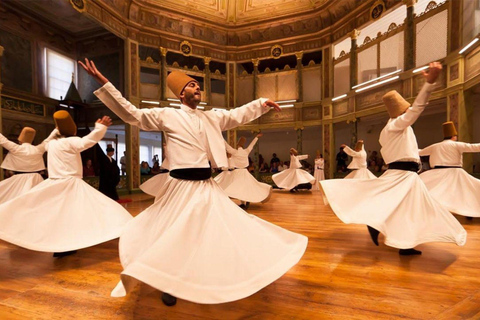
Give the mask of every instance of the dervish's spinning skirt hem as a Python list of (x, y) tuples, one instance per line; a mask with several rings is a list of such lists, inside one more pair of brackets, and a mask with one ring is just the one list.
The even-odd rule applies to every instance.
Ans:
[(371, 171), (366, 168), (360, 168), (356, 170), (354, 170), (344, 177), (344, 179), (375, 179), (377, 178)]
[(121, 205), (105, 196), (82, 180), (74, 177), (58, 179), (48, 179), (39, 184), (28, 192), (12, 200), (0, 205), (0, 239), (31, 250), (49, 252), (63, 252), (85, 248), (114, 239), (119, 237), (127, 223), (133, 217)]
[(124, 296), (138, 280), (162, 291), (182, 299), (205, 304), (223, 303), (244, 298), (255, 293), (280, 277), (299, 261), (306, 249), (308, 240), (305, 236), (291, 232), (247, 213), (230, 200), (213, 179), (194, 181), (172, 179), (167, 182), (167, 190), (164, 196), (140, 214), (128, 224), (120, 239), (120, 257), (123, 267), (122, 280), (112, 292), (112, 296)]
[(292, 189), (300, 184), (309, 183), (314, 184), (316, 180), (311, 174), (302, 169), (289, 168), (281, 172), (277, 173), (272, 176), (272, 179), (279, 188), (288, 189)]
[(334, 213), (346, 224), (352, 223), (369, 225), (385, 235), (385, 244), (400, 249), (408, 249), (427, 242), (453, 242), (460, 246), (465, 244), (467, 235), (465, 230), (450, 212), (432, 198), (419, 176), (414, 172), (398, 170), (388, 170), (378, 179), (365, 180), (357, 179), (340, 179), (321, 181), (321, 187)]
[(172, 179), (169, 174), (169, 172), (164, 172), (166, 173), (161, 173), (154, 176), (149, 179), (140, 185), (139, 187), (143, 192), (147, 194), (155, 197), (155, 201), (157, 201), (164, 193), (166, 184), (169, 179)]
[(0, 198), (0, 204), (4, 203), (27, 192), (40, 183), (44, 181), (41, 175), (37, 173), (24, 173), (20, 174), (16, 174), (13, 176), (0, 182), (0, 191), (1, 189)]
[(429, 170), (421, 174), (420, 177), (425, 184), (431, 195), (434, 199), (444, 206), (451, 212), (459, 215), (471, 217), (480, 217), (480, 181), (461, 168), (443, 168)]
[[(246, 168), (236, 169), (232, 171), (224, 171), (214, 179), (229, 197), (243, 201), (254, 203), (267, 202), (271, 195), (272, 189), (270, 185), (258, 181), (251, 175)], [(227, 177), (216, 179), (226, 172), (230, 172)]]

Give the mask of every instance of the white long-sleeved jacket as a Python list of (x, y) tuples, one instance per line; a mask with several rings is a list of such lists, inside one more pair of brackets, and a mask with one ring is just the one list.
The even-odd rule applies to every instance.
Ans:
[(472, 144), (450, 140), (444, 140), (444, 141), (431, 145), (419, 151), (420, 156), (430, 156), (429, 162), (431, 167), (433, 168), (436, 166), (456, 166), (461, 167), (463, 164), (463, 159), (462, 154), (467, 153), (480, 152), (480, 143)]
[(259, 139), (255, 137), (246, 149), (244, 149), (240, 147), (236, 149), (232, 147), (225, 141), (225, 146), (228, 153), (232, 155), (231, 158), (232, 163), (235, 168), (247, 168), (249, 164), (248, 157), (254, 146), (258, 140)]
[(367, 163), (366, 161), (367, 155), (363, 145), (362, 146), (362, 150), (358, 152), (354, 150), (347, 146), (345, 146), (344, 150), (348, 155), (352, 157), (352, 160), (348, 167), (348, 169), (356, 169), (365, 168), (367, 167)]

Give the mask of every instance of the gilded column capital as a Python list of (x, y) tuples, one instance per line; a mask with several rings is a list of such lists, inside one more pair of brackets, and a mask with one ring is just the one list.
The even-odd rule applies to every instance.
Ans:
[(255, 59), (251, 59), (252, 63), (253, 63), (254, 67), (258, 67), (259, 65), (260, 59), (258, 58), (253, 58)]
[(203, 57), (205, 64), (205, 65), (209, 65), (209, 63), (210, 63), (212, 58), (210, 57)]
[(407, 7), (407, 8), (409, 7), (413, 7), (417, 2), (417, 0), (402, 0), (403, 2)]
[(298, 52), (295, 53), (297, 60), (299, 60), (303, 58), (303, 56), (304, 52), (302, 51)]
[(168, 51), (168, 49), (163, 47), (159, 47), (160, 52), (162, 56), (166, 56), (166, 55)]
[(349, 36), (350, 36), (352, 40), (356, 40), (361, 33), (361, 31), (357, 29), (353, 29), (349, 34)]

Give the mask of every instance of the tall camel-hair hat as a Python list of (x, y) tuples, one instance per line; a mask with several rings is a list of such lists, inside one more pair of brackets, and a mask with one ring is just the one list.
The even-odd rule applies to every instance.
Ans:
[(167, 85), (172, 92), (173, 92), (176, 97), (180, 99), (180, 95), (186, 86), (189, 82), (193, 81), (197, 82), (196, 80), (184, 73), (179, 71), (172, 71), (167, 77)]
[(56, 126), (58, 129), (61, 135), (68, 136), (72, 136), (76, 135), (77, 129), (77, 127), (73, 119), (68, 112), (64, 110), (62, 110), (55, 112), (53, 116)]
[(290, 153), (291, 153), (296, 156), (298, 155), (298, 151), (296, 149), (292, 148), (290, 149)]
[(355, 147), (355, 151), (361, 151), (362, 148), (364, 143), (362, 142), (364, 141), (357, 141)]
[(405, 112), (410, 106), (410, 102), (409, 104), (396, 90), (394, 90), (387, 92), (382, 98), (385, 105), (390, 118), (395, 118), (399, 116)]
[(444, 138), (450, 138), (454, 136), (457, 136), (458, 134), (454, 124), (452, 121), (449, 121), (442, 124)]
[(36, 134), (36, 130), (30, 127), (24, 127), (18, 137), (18, 141), (22, 143), (32, 143), (34, 139)]

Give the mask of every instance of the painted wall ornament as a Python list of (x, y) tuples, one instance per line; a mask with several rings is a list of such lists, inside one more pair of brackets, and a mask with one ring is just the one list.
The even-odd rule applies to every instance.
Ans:
[(74, 9), (78, 11), (79, 12), (84, 12), (86, 9), (86, 4), (84, 0), (70, 0), (70, 2)]
[(186, 41), (182, 41), (180, 44), (180, 50), (184, 56), (189, 56), (191, 55), (193, 50), (191, 45), (190, 42)]
[(380, 18), (385, 11), (385, 5), (383, 1), (384, 0), (377, 0), (372, 6), (370, 10), (370, 15), (371, 19), (376, 20)]
[(274, 45), (271, 49), (271, 56), (276, 59), (280, 58), (280, 57), (283, 53), (283, 47), (279, 45)]

